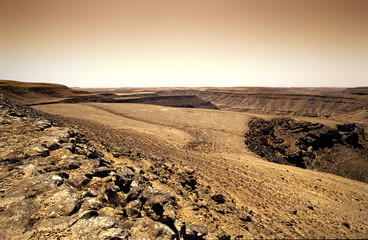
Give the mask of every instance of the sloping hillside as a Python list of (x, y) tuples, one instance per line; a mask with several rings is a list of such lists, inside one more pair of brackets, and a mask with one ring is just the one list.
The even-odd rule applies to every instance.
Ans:
[[(244, 143), (244, 133), (249, 131), (249, 123), (254, 115), (242, 112), (233, 112), (203, 109), (177, 108), (132, 103), (79, 103), (77, 104), (59, 104), (35, 106), (40, 110), (70, 119), (71, 123), (79, 126), (93, 139), (102, 143), (116, 155), (127, 155), (133, 158), (132, 164), (142, 164), (146, 173), (154, 173), (154, 178), (165, 189), (171, 189), (179, 196), (189, 201), (177, 205), (183, 207), (179, 211), (183, 221), (206, 225), (208, 231), (208, 239), (217, 239), (218, 234), (227, 233), (234, 239), (264, 238), (269, 239), (281, 238), (285, 239), (360, 238), (367, 235), (367, 184), (331, 174), (269, 162), (262, 159), (248, 150)], [(189, 192), (184, 191), (176, 185), (178, 175), (176, 168), (182, 165), (190, 166), (195, 172), (195, 179), (191, 178), (184, 179), (183, 184), (189, 188)], [(152, 166), (142, 162), (141, 158), (148, 159)], [(220, 192), (223, 197), (212, 195)], [(192, 191), (190, 186), (196, 186)]]
[(38, 83), (32, 83), (4, 80), (0, 80), (0, 93), (11, 98), (20, 103), (25, 104), (30, 106), (35, 105), (62, 103), (75, 103), (90, 102), (113, 103), (139, 103), (175, 107), (196, 108), (213, 109), (217, 109), (215, 105), (194, 95), (180, 95), (160, 96), (153, 93), (143, 93), (130, 91), (124, 94), (104, 91), (89, 89), (88, 91), (77, 89), (72, 89), (60, 84)]
[(4, 80), (0, 80), (0, 93), (2, 93), (6, 96), (10, 97), (16, 101), (24, 104), (35, 103), (40, 102), (53, 101), (61, 99), (79, 94), (86, 93), (84, 92), (78, 91), (71, 89), (66, 86), (58, 84), (44, 83), (31, 83), (14, 81)]

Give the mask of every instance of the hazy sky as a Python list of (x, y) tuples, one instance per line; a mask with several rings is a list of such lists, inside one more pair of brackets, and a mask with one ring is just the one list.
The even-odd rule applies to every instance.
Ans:
[(69, 86), (90, 87), (190, 86), (368, 86), (368, 0), (183, 0), (0, 0), (0, 79), (9, 79), (25, 81), (58, 82)]

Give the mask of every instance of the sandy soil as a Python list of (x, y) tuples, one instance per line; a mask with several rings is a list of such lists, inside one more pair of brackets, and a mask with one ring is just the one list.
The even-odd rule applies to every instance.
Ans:
[[(208, 226), (209, 230), (222, 229), (233, 235), (240, 234), (246, 236), (274, 238), (368, 238), (368, 185), (363, 183), (324, 173), (277, 164), (263, 160), (246, 149), (244, 142), (244, 134), (247, 130), (247, 123), (254, 115), (248, 113), (230, 112), (215, 110), (175, 108), (138, 104), (83, 103), (85, 104), (58, 104), (34, 106), (39, 110), (72, 118), (88, 120), (112, 130), (115, 135), (129, 140), (132, 147), (146, 154), (151, 154), (158, 157), (164, 157), (169, 161), (193, 167), (199, 175), (199, 181), (210, 185), (213, 190), (222, 192), (226, 197), (233, 200), (239, 206), (253, 211), (253, 220), (245, 227), (241, 220), (228, 215), (220, 215)], [(199, 222), (206, 216), (189, 214), (182, 209), (183, 217)]]

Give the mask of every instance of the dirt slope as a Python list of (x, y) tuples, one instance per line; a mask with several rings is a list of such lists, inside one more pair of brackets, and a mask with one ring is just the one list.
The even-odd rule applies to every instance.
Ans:
[[(87, 104), (63, 104), (36, 106), (37, 109), (71, 118), (76, 125), (82, 126), (92, 136), (106, 145), (113, 151), (117, 151), (135, 156), (138, 165), (142, 156), (150, 161), (161, 158), (168, 164), (191, 166), (196, 172), (197, 181), (200, 185), (209, 186), (212, 192), (221, 192), (225, 199), (225, 205), (205, 200), (201, 191), (196, 195), (183, 195), (184, 198), (192, 199), (197, 204), (184, 203), (180, 216), (187, 221), (195, 221), (207, 226), (209, 233), (209, 239), (213, 239), (219, 232), (225, 232), (234, 237), (240, 235), (246, 238), (324, 238), (367, 238), (368, 184), (347, 179), (334, 175), (295, 167), (276, 164), (264, 160), (244, 148), (244, 135), (248, 130), (248, 123), (255, 115), (214, 110), (196, 109), (184, 109), (136, 104), (85, 103)], [(171, 188), (169, 182), (162, 181), (162, 187)], [(237, 209), (243, 209), (245, 216), (241, 215)], [(175, 177), (171, 176), (171, 181), (175, 183)]]
[[(207, 227), (189, 220), (184, 222), (181, 213), (187, 211), (181, 207), (191, 201), (180, 196), (191, 194), (196, 190), (197, 194), (204, 191), (203, 186), (197, 183), (194, 171), (190, 167), (178, 168), (158, 160), (152, 164), (146, 160), (140, 159), (140, 166), (127, 157), (107, 153), (104, 148), (85, 137), (79, 130), (65, 127), (61, 120), (17, 104), (0, 94), (0, 131), (2, 132), (0, 158), (0, 239), (124, 239), (201, 239), (209, 233)], [(170, 186), (182, 193), (178, 195), (159, 184), (169, 177), (162, 169), (175, 171), (176, 181), (170, 181)], [(211, 202), (210, 194), (202, 196)], [(218, 197), (223, 195), (212, 195)]]

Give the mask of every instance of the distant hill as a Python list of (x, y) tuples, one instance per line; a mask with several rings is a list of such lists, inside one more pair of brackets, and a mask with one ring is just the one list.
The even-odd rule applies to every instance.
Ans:
[(42, 83), (38, 83), (24, 82), (5, 80), (0, 80), (0, 92), (6, 96), (10, 97), (16, 101), (25, 104), (41, 102), (53, 101), (64, 98), (74, 96), (78, 94), (85, 94), (86, 92), (75, 90), (68, 87), (60, 84)]
[(101, 102), (108, 103), (136, 103), (167, 106), (176, 107), (194, 108), (217, 109), (211, 102), (202, 100), (202, 99), (194, 95), (159, 96), (154, 93), (156, 92), (147, 93), (143, 93), (131, 91), (116, 94), (107, 92), (100, 89), (81, 89), (75, 88), (73, 89), (63, 85), (47, 83), (33, 83), (23, 82), (4, 80), (0, 80), (0, 92), (6, 96), (11, 98), (19, 103), (27, 105), (35, 105), (61, 103)]

